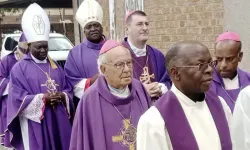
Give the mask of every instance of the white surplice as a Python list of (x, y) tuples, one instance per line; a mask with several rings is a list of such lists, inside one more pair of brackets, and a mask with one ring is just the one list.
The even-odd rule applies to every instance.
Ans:
[[(221, 145), (219, 135), (213, 119), (210, 111), (207, 105), (206, 101), (199, 102), (195, 102), (190, 99), (186, 96), (173, 85), (171, 90), (177, 97), (183, 109), (187, 119), (190, 125), (200, 150), (221, 150)], [(151, 108), (142, 115), (139, 121), (137, 129), (137, 150), (173, 150), (173, 149), (168, 132), (166, 128), (164, 120), (156, 107), (152, 106)], [(223, 98), (219, 97), (226, 115), (227, 120), (230, 124), (232, 116), (230, 109)]]
[(232, 125), (232, 129), (231, 127), (232, 133), (232, 137), (234, 150), (250, 150), (250, 85), (246, 87), (240, 92), (236, 101), (236, 103), (233, 114)]

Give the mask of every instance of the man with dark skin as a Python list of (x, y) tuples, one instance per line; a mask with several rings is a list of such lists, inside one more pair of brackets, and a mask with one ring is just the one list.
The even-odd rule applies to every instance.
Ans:
[(220, 96), (223, 97), (230, 108), (232, 112), (233, 112), (236, 100), (240, 91), (245, 87), (250, 84), (250, 74), (238, 68), (238, 65), (241, 61), (243, 56), (243, 52), (241, 51), (242, 45), (239, 35), (233, 32), (226, 32), (220, 35), (219, 35), (216, 41), (215, 50), (215, 57), (218, 62), (218, 64), (216, 67), (216, 71), (214, 72), (213, 81), (211, 88)]
[(74, 89), (74, 97), (75, 95), (74, 102), (76, 106), (78, 102), (82, 96), (87, 88), (94, 83), (98, 76), (99, 75), (97, 67), (97, 60), (99, 52), (105, 41), (105, 37), (103, 34), (102, 20), (103, 16), (103, 12), (101, 7), (99, 3), (94, 0), (84, 0), (78, 9), (76, 15), (76, 19), (82, 27), (85, 37), (86, 37), (83, 42), (73, 48), (70, 52), (65, 65), (65, 72), (68, 80), (71, 84)]
[[(54, 149), (69, 150), (69, 143), (71, 132), (71, 128), (70, 117), (73, 105), (72, 100), (72, 89), (66, 80), (66, 79), (63, 69), (48, 56), (48, 44), (50, 28), (50, 23), (47, 14), (38, 4), (34, 3), (29, 6), (25, 11), (22, 18), (22, 28), (27, 40), (29, 53), (23, 56), (23, 57), (19, 62), (15, 64), (11, 71), (10, 76), (9, 97), (7, 103), (7, 107), (8, 111), (7, 116), (7, 132), (10, 137), (10, 144), (15, 149), (56, 150)], [(37, 29), (34, 26), (36, 18), (43, 21)]]
[[(48, 42), (46, 41), (38, 41), (40, 42), (36, 42), (28, 44), (29, 48), (28, 48), (32, 56), (36, 58), (37, 60), (42, 61), (46, 60), (48, 56)], [(46, 101), (46, 104), (49, 105), (53, 106), (58, 104), (59, 103), (63, 103), (66, 107), (66, 103), (65, 94), (62, 92), (57, 92), (55, 93), (46, 93), (45, 92), (44, 97)]]
[[(173, 84), (170, 90), (159, 99), (139, 120), (137, 134), (137, 150), (176, 150), (198, 149), (205, 150), (232, 150), (232, 145), (229, 130), (228, 120), (232, 117), (229, 108), (222, 98), (217, 96), (213, 91), (209, 90), (210, 84), (212, 80), (213, 68), (216, 64), (216, 61), (213, 61), (211, 56), (207, 47), (200, 43), (195, 41), (185, 41), (176, 44), (170, 48), (166, 56), (166, 66)], [(186, 141), (181, 143), (180, 141)]]

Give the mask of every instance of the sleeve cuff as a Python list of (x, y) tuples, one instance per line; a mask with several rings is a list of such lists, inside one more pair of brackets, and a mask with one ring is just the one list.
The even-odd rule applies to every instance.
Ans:
[(37, 94), (32, 100), (30, 104), (21, 112), (20, 116), (22, 116), (35, 122), (40, 123), (44, 116), (43, 117), (45, 107), (45, 103), (44, 94)]
[(9, 83), (8, 83), (3, 93), (3, 96), (8, 95), (9, 85)]
[(67, 94), (68, 93), (63, 92), (64, 96), (65, 94), (66, 107), (65, 108), (68, 116), (70, 119), (70, 109), (69, 98)]
[(85, 82), (84, 92), (90, 87), (91, 83), (91, 78), (87, 79), (86, 84)]
[(77, 98), (81, 99), (82, 95), (84, 94), (86, 83), (88, 79), (85, 78), (81, 80), (78, 84), (74, 86), (74, 94)]
[(168, 90), (168, 89), (166, 85), (162, 83), (157, 83), (162, 86), (161, 87), (162, 94), (165, 94)]

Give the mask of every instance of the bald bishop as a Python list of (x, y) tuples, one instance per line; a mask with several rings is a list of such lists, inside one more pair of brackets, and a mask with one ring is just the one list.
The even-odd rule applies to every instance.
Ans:
[(199, 42), (190, 41), (188, 42), (181, 42), (171, 47), (166, 56), (166, 63), (167, 69), (173, 82), (172, 88), (157, 101), (147, 112), (143, 114), (138, 123), (137, 140), (137, 150), (232, 150), (232, 146), (229, 128), (229, 123), (232, 117), (229, 107), (223, 99), (217, 96), (214, 92), (209, 90), (210, 83), (212, 79), (213, 68), (216, 64), (216, 61), (213, 61), (210, 55), (208, 48)]

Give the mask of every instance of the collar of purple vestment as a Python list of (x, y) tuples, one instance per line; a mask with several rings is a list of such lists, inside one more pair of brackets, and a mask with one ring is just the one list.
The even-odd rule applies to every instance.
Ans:
[[(249, 84), (249, 77), (250, 75), (242, 70), (238, 68), (237, 71), (239, 83), (239, 85), (242, 89), (243, 88)], [(217, 69), (214, 69), (213, 78), (214, 81), (221, 84), (221, 86), (222, 84), (224, 88), (225, 86), (222, 78), (216, 70)]]
[(133, 98), (136, 92), (134, 88), (132, 88), (133, 86), (133, 81), (129, 86), (130, 91), (131, 89), (130, 94), (127, 98), (120, 98), (113, 95), (110, 91), (108, 87), (108, 85), (104, 77), (105, 76), (100, 76), (98, 80), (96, 80), (97, 84), (97, 90), (100, 94), (105, 99), (110, 103), (114, 105), (123, 105), (128, 104), (132, 99), (133, 101)]
[[(135, 53), (134, 52), (128, 42), (128, 39), (129, 38), (125, 37), (122, 43), (122, 44), (132, 52), (132, 57), (136, 57)], [(146, 45), (146, 52), (147, 54), (145, 55), (148, 55), (148, 51), (147, 48), (148, 50), (148, 45)]]
[[(53, 69), (57, 69), (58, 68), (54, 61), (48, 56), (47, 59), (50, 64), (51, 68)], [(26, 60), (32, 60), (31, 53), (29, 52), (28, 54), (24, 54), (23, 59)]]
[(90, 41), (86, 38), (83, 43), (84, 43), (84, 46), (85, 44), (88, 48), (96, 50), (100, 50), (105, 42), (106, 41), (106, 37), (103, 37), (103, 40), (99, 43), (94, 43)]
[[(197, 142), (181, 105), (175, 94), (170, 90), (160, 98), (155, 104), (155, 106), (159, 111), (165, 122), (166, 127), (172, 144), (174, 150), (199, 150)], [(211, 113), (212, 117), (214, 121), (220, 138), (222, 150), (232, 150), (232, 145), (231, 140), (228, 123), (226, 119), (225, 113), (222, 105), (218, 97), (214, 92), (210, 91), (209, 91), (204, 94), (206, 95), (205, 100)]]

